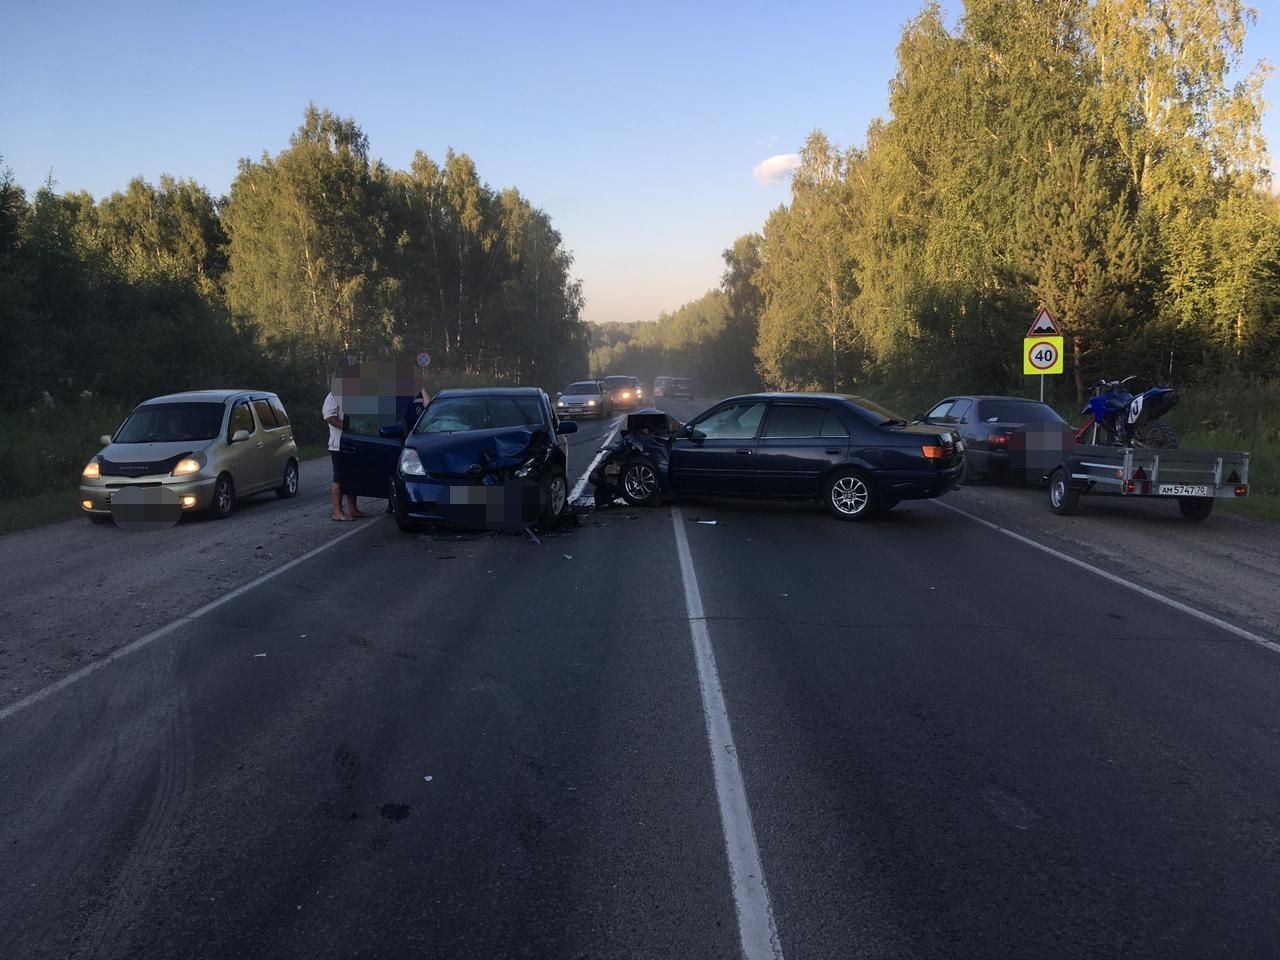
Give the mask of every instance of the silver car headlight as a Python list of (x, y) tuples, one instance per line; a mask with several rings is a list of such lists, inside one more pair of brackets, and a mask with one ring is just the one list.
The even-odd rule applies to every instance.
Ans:
[(399, 462), (399, 470), (404, 475), (426, 477), (426, 471), (416, 450), (410, 447), (405, 447), (401, 454)]
[(527, 478), (533, 472), (537, 465), (536, 460), (531, 458), (514, 471), (515, 478)]
[(177, 477), (190, 475), (199, 473), (207, 464), (207, 459), (204, 453), (200, 452), (183, 458), (176, 464), (171, 472), (171, 476)]

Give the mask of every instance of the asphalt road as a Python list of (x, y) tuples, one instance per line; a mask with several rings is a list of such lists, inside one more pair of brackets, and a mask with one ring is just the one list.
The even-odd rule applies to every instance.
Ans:
[[(934, 505), (917, 505), (864, 525), (839, 524), (811, 505), (730, 502), (645, 510), (612, 507), (545, 537), (403, 536), (381, 517), (319, 553), (22, 708), (0, 715), (0, 953), (7, 957), (437, 957), (742, 957), (740, 931), (763, 928), (776, 936), (762, 955), (792, 958), (1269, 957), (1280, 955), (1280, 915), (1272, 903), (1280, 872), (1280, 655)], [(722, 696), (732, 736), (712, 760), (706, 711)], [(580, 473), (608, 427), (598, 424), (575, 437), (573, 467)], [(750, 819), (724, 806), (737, 775)]]

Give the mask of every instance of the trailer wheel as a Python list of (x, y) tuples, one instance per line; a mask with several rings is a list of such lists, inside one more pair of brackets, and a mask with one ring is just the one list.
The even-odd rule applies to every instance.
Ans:
[(1214, 498), (1192, 497), (1183, 497), (1178, 500), (1179, 509), (1184, 519), (1194, 522), (1201, 522), (1208, 518), (1212, 511), (1214, 504)]
[(1049, 499), (1052, 512), (1060, 516), (1067, 516), (1074, 515), (1077, 511), (1079, 502), (1080, 492), (1070, 486), (1065, 469), (1059, 467), (1053, 472), (1049, 481)]

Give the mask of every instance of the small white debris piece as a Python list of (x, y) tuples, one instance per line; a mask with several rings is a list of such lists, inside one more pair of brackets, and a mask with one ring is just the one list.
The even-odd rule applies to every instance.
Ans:
[(563, 557), (567, 560), (572, 560), (573, 556), (568, 554), (564, 554)]
[(254, 658), (264, 658), (268, 655), (265, 653), (258, 653), (254, 655)]
[(704, 525), (714, 525), (718, 524), (716, 520), (698, 520), (697, 523)]
[(430, 782), (433, 780), (433, 776), (429, 775), (428, 775), (424, 777), (424, 781), (426, 782)]

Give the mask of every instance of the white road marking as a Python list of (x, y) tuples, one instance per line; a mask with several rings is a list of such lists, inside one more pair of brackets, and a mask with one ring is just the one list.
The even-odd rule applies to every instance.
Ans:
[(369, 528), (373, 524), (358, 524), (356, 528), (339, 535), (289, 562), (244, 584), (190, 613), (115, 650), (102, 659), (91, 663), (51, 684), (7, 706), (0, 709), (0, 722), (49, 698), (100, 669), (137, 651), (173, 633), (181, 627), (210, 613), (240, 596), (301, 564), (343, 541)]
[(730, 873), (731, 885), (738, 918), (741, 949), (745, 960), (782, 960), (783, 955), (761, 862), (727, 708), (718, 675), (696, 576), (680, 510), (677, 506), (672, 512), (676, 543), (695, 658)]
[(569, 501), (574, 503), (578, 501), (587, 482), (590, 474), (604, 457), (607, 447), (612, 443), (624, 420), (620, 418), (613, 424), (613, 430), (608, 434), (596, 456), (578, 479), (569, 496)]
[(1164, 605), (1264, 647), (1273, 652), (1280, 653), (1280, 644), (1248, 630), (1100, 568), (1088, 562), (1074, 557), (940, 500), (933, 500), (935, 504), (952, 511), (1013, 539), (1126, 588)]

